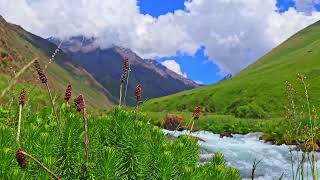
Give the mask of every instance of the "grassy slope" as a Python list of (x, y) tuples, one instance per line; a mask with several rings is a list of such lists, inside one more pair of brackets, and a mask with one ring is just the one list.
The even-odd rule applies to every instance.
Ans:
[[(10, 76), (13, 76), (13, 70), (17, 72), (25, 65), (35, 57), (39, 57), (40, 62), (43, 66), (48, 63), (48, 54), (50, 50), (52, 54), (54, 50), (52, 47), (43, 47), (49, 49), (41, 49), (32, 44), (28, 36), (29, 34), (17, 26), (11, 25), (7, 23), (0, 17), (0, 53), (4, 55), (0, 57), (0, 75), (10, 79)], [(74, 94), (84, 94), (90, 106), (97, 108), (109, 108), (112, 104), (108, 98), (106, 90), (83, 70), (65, 62), (64, 67), (54, 63), (48, 66), (47, 73), (50, 85), (56, 92), (60, 90), (60, 94), (56, 94), (59, 96), (63, 96), (63, 92), (67, 84), (71, 84), (74, 90)], [(20, 77), (20, 81), (42, 86), (35, 82), (35, 75), (33, 68), (29, 68), (27, 72)], [(67, 58), (64, 54), (60, 54), (57, 58), (58, 61), (63, 61)], [(8, 81), (3, 81), (1, 89), (5, 87)], [(11, 56), (13, 61), (9, 60)], [(12, 70), (9, 68), (12, 67)]]
[(286, 99), (284, 95), (285, 89), (285, 80), (291, 81), (294, 86), (297, 85), (296, 77), (297, 73), (301, 73), (307, 76), (307, 81), (309, 85), (311, 101), (316, 105), (320, 105), (320, 83), (319, 79), (320, 71), (319, 61), (320, 53), (320, 23), (318, 22), (303, 30), (295, 35), (250, 66), (229, 80), (221, 82), (217, 84), (202, 87), (165, 97), (150, 100), (142, 107), (146, 110), (151, 111), (191, 111), (197, 105), (207, 107), (208, 111), (226, 114), (230, 114), (240, 106), (248, 104), (254, 104), (262, 108), (267, 113), (267, 117), (276, 117), (282, 114), (284, 105), (286, 104)]

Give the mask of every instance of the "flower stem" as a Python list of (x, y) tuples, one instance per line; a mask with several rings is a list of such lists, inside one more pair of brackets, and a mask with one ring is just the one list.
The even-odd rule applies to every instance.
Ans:
[(189, 134), (191, 135), (191, 133), (194, 127), (194, 120), (192, 120), (192, 123)]
[(52, 95), (49, 87), (48, 83), (45, 83), (47, 88), (48, 93), (50, 98), (51, 103), (53, 112), (56, 118), (58, 119), (58, 117), (55, 109)]
[(85, 135), (84, 139), (85, 151), (85, 155), (86, 161), (88, 164), (89, 158), (89, 145), (88, 130), (88, 121), (86, 111), (86, 109), (84, 109), (83, 112), (84, 128), (84, 135)]
[(129, 63), (128, 73), (126, 85), (124, 99), (124, 104), (126, 107), (126, 99), (128, 86), (129, 82), (130, 72), (131, 70), (130, 65)]
[(121, 107), (122, 103), (122, 94), (123, 84), (121, 81), (120, 87), (120, 91), (119, 95), (120, 93), (119, 98), (119, 107)]
[(20, 145), (20, 139), (21, 125), (22, 112), (23, 106), (21, 105), (19, 105), (19, 117), (18, 124), (17, 135), (16, 140), (19, 147)]
[(311, 111), (310, 102), (309, 98), (308, 89), (305, 81), (304, 80), (305, 77), (303, 76), (301, 76), (301, 81), (304, 87), (306, 100), (307, 100), (307, 104), (309, 120), (311, 132), (312, 151), (312, 160), (310, 164), (311, 164), (312, 175), (314, 180), (317, 180), (317, 164), (315, 154), (315, 147), (314, 136), (314, 132)]
[(16, 85), (16, 83), (21, 75), (35, 62), (38, 58), (39, 57), (35, 58), (32, 60), (19, 71), (10, 82), (8, 86), (3, 90), (0, 96), (0, 98), (5, 97), (3, 96), (7, 93), (6, 92), (10, 90), (15, 83)]
[(36, 158), (29, 154), (23, 151), (22, 153), (26, 156), (31, 159), (36, 163), (42, 167), (45, 171), (53, 177), (59, 180), (61, 178), (58, 176), (49, 169), (38, 160)]

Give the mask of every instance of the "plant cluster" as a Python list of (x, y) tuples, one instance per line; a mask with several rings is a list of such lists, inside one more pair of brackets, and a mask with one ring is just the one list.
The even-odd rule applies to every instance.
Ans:
[[(0, 130), (1, 138), (0, 142), (1, 146), (0, 157), (0, 179), (28, 179), (32, 178), (49, 179), (54, 176), (47, 177), (46, 172), (39, 170), (40, 165), (33, 161), (28, 164), (26, 152), (33, 154), (41, 160), (51, 172), (55, 172), (62, 179), (224, 179), (228, 180), (236, 179), (240, 179), (238, 171), (232, 168), (226, 167), (222, 154), (215, 154), (211, 162), (201, 165), (198, 164), (199, 156), (199, 149), (196, 139), (187, 136), (178, 138), (173, 142), (169, 142), (161, 130), (148, 123), (149, 119), (143, 114), (134, 111), (124, 110), (120, 108), (116, 108), (107, 116), (89, 117), (88, 126), (90, 130), (87, 135), (90, 139), (90, 153), (87, 161), (83, 149), (83, 140), (84, 136), (81, 118), (83, 116), (72, 109), (62, 108), (60, 110), (61, 121), (59, 124), (46, 118), (50, 113), (50, 111), (26, 112), (25, 118), (23, 122), (21, 144), (25, 151), (16, 151), (16, 146), (13, 138), (15, 127), (7, 126), (1, 123)], [(24, 169), (20, 169), (18, 165), (14, 162), (16, 152), (17, 156), (17, 159)]]
[[(319, 144), (318, 146), (320, 136), (319, 131), (320, 125), (318, 116), (316, 111), (316, 107), (312, 106), (309, 93), (308, 85), (306, 81), (306, 77), (304, 75), (298, 74), (298, 82), (300, 82), (300, 86), (296, 88), (288, 81), (286, 83), (286, 93), (288, 101), (288, 105), (286, 107), (286, 121), (285, 121), (287, 128), (286, 134), (289, 140), (288, 144), (297, 144), (296, 150), (302, 150), (302, 153), (296, 152), (293, 151), (293, 147), (290, 146), (289, 150), (291, 158), (292, 164), (292, 169), (293, 179), (303, 179), (310, 174), (314, 180), (318, 180), (318, 173), (316, 153), (319, 149)], [(295, 162), (299, 165), (294, 166)]]

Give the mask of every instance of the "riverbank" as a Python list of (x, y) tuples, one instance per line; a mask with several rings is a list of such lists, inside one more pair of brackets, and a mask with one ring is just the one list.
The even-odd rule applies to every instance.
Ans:
[[(237, 118), (231, 115), (204, 114), (203, 113), (199, 120), (195, 120), (194, 131), (206, 131), (211, 132), (215, 134), (221, 134), (225, 132), (230, 132), (233, 134), (240, 134), (244, 135), (253, 132), (261, 132), (261, 140), (272, 143), (277, 145), (286, 144), (297, 144), (297, 140), (293, 140), (291, 136), (288, 135), (288, 126), (284, 118), (253, 119), (245, 119)], [(150, 119), (151, 123), (158, 126), (162, 126), (162, 124), (166, 115), (171, 114), (181, 116), (184, 120), (184, 125), (187, 126), (190, 124), (192, 113), (190, 112), (145, 112)], [(306, 121), (302, 121), (301, 126), (309, 123)], [(317, 137), (316, 141), (319, 142), (319, 137)]]

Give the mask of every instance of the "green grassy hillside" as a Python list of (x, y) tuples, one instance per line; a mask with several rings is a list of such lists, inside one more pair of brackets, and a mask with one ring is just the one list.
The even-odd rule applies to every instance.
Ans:
[(249, 118), (275, 117), (282, 114), (286, 103), (285, 88), (285, 82), (288, 81), (293, 84), (294, 87), (298, 87), (297, 74), (300, 73), (307, 77), (306, 81), (309, 85), (311, 102), (315, 105), (320, 105), (320, 22), (317, 22), (296, 34), (264, 56), (255, 63), (251, 65), (230, 79), (219, 83), (187, 91), (169, 96), (151, 100), (145, 103), (143, 109), (149, 111), (191, 111), (195, 106), (200, 105), (206, 108), (208, 112), (223, 114), (233, 114), (240, 117)]
[[(53, 44), (41, 38), (27, 32), (20, 27), (7, 23), (0, 15), (0, 76), (2, 77), (0, 81), (0, 91), (2, 92), (14, 76), (19, 71), (34, 58), (38, 57), (43, 68), (49, 62), (49, 58), (57, 47)], [(59, 52), (54, 63), (51, 63), (46, 71), (49, 80), (49, 84), (54, 91), (54, 96), (63, 96), (64, 90), (69, 83), (73, 86), (74, 94), (84, 94), (88, 100), (88, 104), (97, 108), (110, 108), (112, 104), (108, 95), (108, 92), (85, 71), (81, 68), (73, 66), (70, 62), (69, 57), (62, 52)], [(31, 66), (19, 78), (19, 83), (23, 83), (38, 87), (42, 87), (44, 86), (37, 81), (37, 76), (34, 70), (33, 66)], [(5, 102), (6, 98), (1, 100)]]

